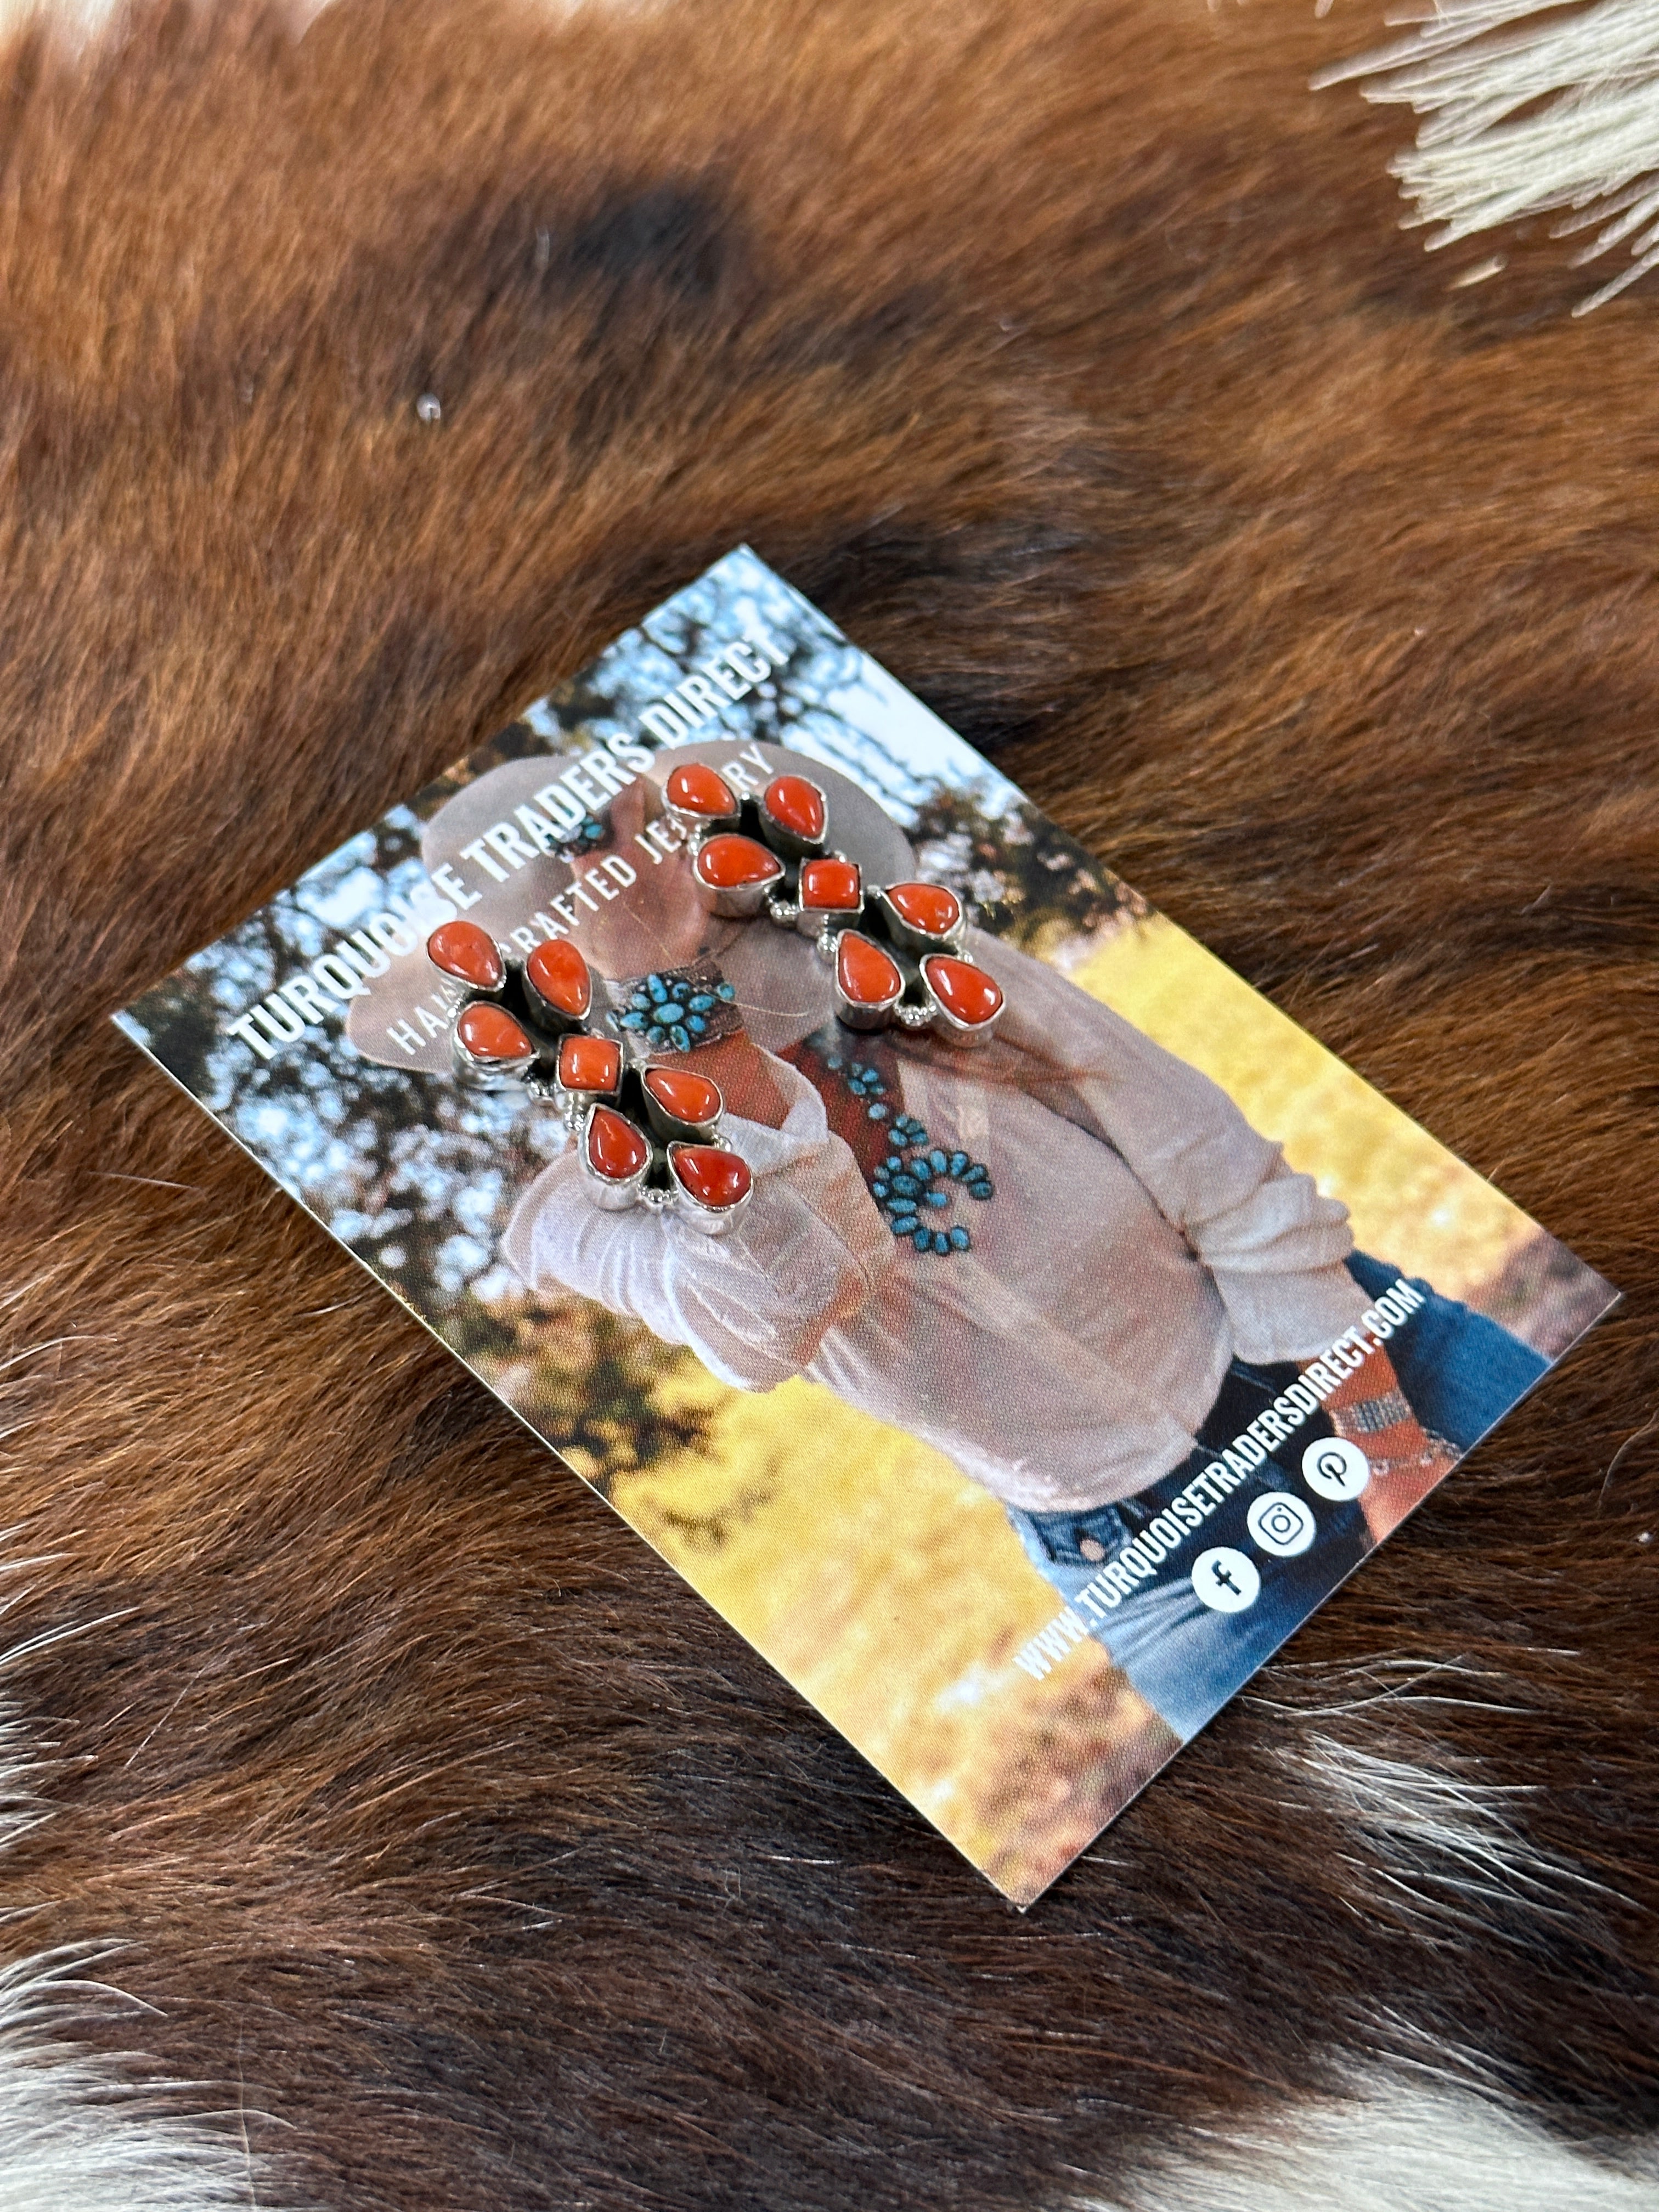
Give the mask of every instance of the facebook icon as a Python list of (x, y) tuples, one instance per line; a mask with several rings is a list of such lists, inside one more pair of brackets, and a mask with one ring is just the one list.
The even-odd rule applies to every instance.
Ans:
[(1248, 1555), (1231, 1547), (1220, 1546), (1204, 1551), (1194, 1562), (1190, 1574), (1194, 1593), (1207, 1608), (1224, 1613), (1242, 1613), (1254, 1603), (1261, 1589), (1261, 1576)]

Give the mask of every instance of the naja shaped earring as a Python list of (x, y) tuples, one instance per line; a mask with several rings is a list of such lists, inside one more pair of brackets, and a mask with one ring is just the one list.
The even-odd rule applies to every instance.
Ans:
[(691, 855), (693, 881), (708, 911), (726, 918), (748, 919), (764, 913), (775, 923), (816, 939), (821, 956), (833, 965), (836, 1016), (848, 1028), (866, 1031), (894, 1026), (910, 1031), (929, 1030), (957, 1046), (976, 1047), (993, 1035), (1004, 1011), (1004, 993), (994, 977), (963, 953), (968, 915), (963, 901), (948, 887), (918, 880), (866, 886), (858, 864), (829, 848), (829, 805), (822, 787), (798, 773), (776, 775), (758, 797), (738, 793), (715, 769), (688, 762), (670, 773), (665, 793), (669, 814), (684, 833)]

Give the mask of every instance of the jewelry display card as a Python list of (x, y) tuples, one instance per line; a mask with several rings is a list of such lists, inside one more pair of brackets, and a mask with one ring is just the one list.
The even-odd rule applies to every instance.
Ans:
[(1010, 782), (746, 549), (738, 549), (463, 762), (115, 1017), (124, 1029), (1016, 1903), (1027, 1906), (1616, 1297), (1607, 1284), (1056, 828)]

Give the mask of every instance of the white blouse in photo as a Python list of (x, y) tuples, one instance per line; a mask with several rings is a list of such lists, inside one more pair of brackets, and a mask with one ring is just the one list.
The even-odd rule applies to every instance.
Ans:
[[(789, 1064), (772, 1060), (790, 1110), (781, 1129), (729, 1117), (724, 1129), (756, 1177), (750, 1204), (726, 1237), (708, 1237), (668, 1213), (600, 1212), (589, 1202), (573, 1151), (544, 1170), (521, 1199), (504, 1237), (505, 1256), (538, 1294), (574, 1290), (694, 1351), (722, 1381), (757, 1391), (805, 1373), (855, 1406), (932, 1443), (1006, 1502), (1035, 1510), (1083, 1510), (1137, 1492), (1185, 1460), (1234, 1355), (1261, 1363), (1314, 1357), (1361, 1316), (1367, 1301), (1341, 1263), (1353, 1245), (1346, 1208), (1286, 1164), (1218, 1086), (1041, 963), (976, 932), (970, 955), (996, 975), (1009, 999), (997, 1047), (1003, 1069), (1036, 1054), (1060, 1065), (1077, 1121), (1016, 1082), (981, 1079), (980, 1054), (899, 1047), (902, 1110), (926, 1127), (930, 1144), (985, 1163), (996, 1194), (983, 1204), (959, 1194), (934, 1225), (965, 1224), (972, 1249), (940, 1256), (894, 1236), (813, 1086)], [(780, 1049), (828, 1017), (829, 982), (802, 940), (764, 928), (725, 963), (757, 1042)]]

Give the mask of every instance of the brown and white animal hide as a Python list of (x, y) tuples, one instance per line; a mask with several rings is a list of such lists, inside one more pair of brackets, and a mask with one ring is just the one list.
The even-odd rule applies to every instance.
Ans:
[[(1196, 2212), (1654, 2207), (1655, 1606), (1659, 1500), (1659, 300), (1641, 289), (1575, 323), (1583, 280), (1547, 240), (1520, 240), (1502, 281), (1462, 290), (1395, 226), (1391, 119), (1308, 78), (1381, 34), (1380, 19), (1227, 0), (708, 0), (567, 15), (432, 0), (342, 0), (303, 33), (277, 15), (158, 12), (73, 56), (25, 36), (5, 54), (0, 152), (0, 1272), (6, 1835), (0, 1862), (0, 2208), (196, 2212), (235, 2203), (339, 2212)], [(740, 538), (795, 580), (1076, 831), (1621, 1285), (1628, 1301), (1025, 1919), (1012, 1914), (848, 1748), (109, 1027), (106, 1016)]]

